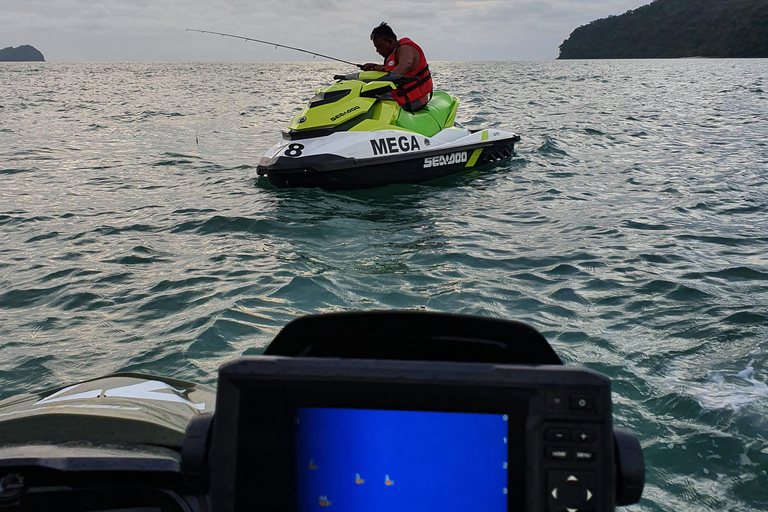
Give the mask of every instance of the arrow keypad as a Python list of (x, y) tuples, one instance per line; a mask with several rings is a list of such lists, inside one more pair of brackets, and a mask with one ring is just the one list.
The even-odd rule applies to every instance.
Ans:
[(572, 471), (550, 470), (548, 474), (548, 512), (590, 512), (596, 509), (596, 498), (594, 494), (595, 484), (595, 473), (590, 471)]

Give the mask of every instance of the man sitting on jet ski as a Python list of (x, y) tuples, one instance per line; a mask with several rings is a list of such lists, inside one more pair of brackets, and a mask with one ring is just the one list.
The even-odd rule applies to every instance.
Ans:
[(414, 112), (425, 106), (431, 98), (433, 85), (427, 61), (421, 48), (408, 38), (398, 39), (393, 30), (386, 22), (382, 22), (379, 26), (375, 27), (370, 36), (376, 50), (379, 54), (385, 58), (384, 66), (368, 62), (361, 68), (365, 71), (389, 71), (405, 77), (416, 77), (414, 81), (402, 85), (392, 93), (393, 98), (381, 98), (385, 99), (394, 99), (405, 111)]

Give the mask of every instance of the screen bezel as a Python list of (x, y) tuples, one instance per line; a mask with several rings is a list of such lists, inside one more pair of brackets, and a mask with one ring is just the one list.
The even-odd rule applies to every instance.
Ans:
[(507, 511), (512, 512), (524, 509), (526, 494), (526, 429), (529, 393), (524, 390), (468, 383), (422, 383), (390, 381), (385, 383), (338, 379), (327, 381), (287, 380), (252, 382), (249, 378), (234, 383), (239, 391), (236, 408), (237, 435), (236, 444), (239, 448), (232, 459), (236, 460), (234, 471), (234, 510), (295, 511), (297, 501), (295, 452), (294, 415), (297, 408), (332, 408), (504, 414), (508, 416), (507, 463)]

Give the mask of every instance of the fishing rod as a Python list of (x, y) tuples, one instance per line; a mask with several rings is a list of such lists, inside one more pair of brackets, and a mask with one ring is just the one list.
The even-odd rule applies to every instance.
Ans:
[(206, 34), (210, 34), (219, 35), (223, 37), (229, 37), (266, 44), (277, 47), (289, 49), (301, 52), (335, 61), (341, 62), (347, 64), (353, 65), (363, 70), (363, 65), (351, 62), (319, 53), (310, 51), (303, 49), (257, 39), (224, 33), (195, 29), (186, 29), (186, 31), (191, 31)]

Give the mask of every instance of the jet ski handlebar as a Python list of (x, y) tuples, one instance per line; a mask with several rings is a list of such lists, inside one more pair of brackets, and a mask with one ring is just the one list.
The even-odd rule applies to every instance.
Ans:
[(366, 82), (391, 82), (397, 85), (401, 85), (418, 80), (418, 77), (409, 77), (389, 72), (378, 77), (366, 77), (364, 78), (360, 77), (361, 73), (352, 73), (341, 75), (342, 74), (334, 75), (334, 80), (360, 80)]

